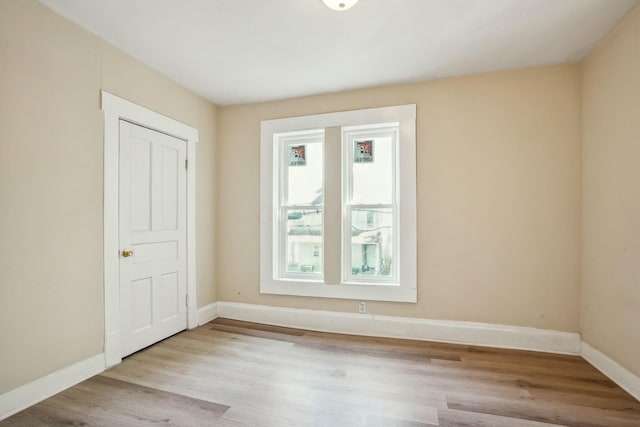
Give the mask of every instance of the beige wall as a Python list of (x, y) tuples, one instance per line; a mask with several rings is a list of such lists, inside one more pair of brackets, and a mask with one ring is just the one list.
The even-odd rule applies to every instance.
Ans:
[(102, 206), (103, 123), (100, 108), (100, 88), (199, 128), (197, 194), (198, 304), (203, 305), (216, 300), (214, 278), (215, 144), (217, 108), (108, 45), (32, 0), (0, 0), (0, 390), (0, 394), (47, 374), (101, 352), (103, 345)]
[(370, 313), (486, 322), (583, 332), (586, 341), (640, 376), (640, 333), (631, 326), (640, 323), (640, 293), (636, 284), (640, 273), (640, 198), (638, 168), (640, 153), (640, 9), (636, 9), (583, 63), (504, 72), (219, 109), (33, 1), (0, 0), (0, 339), (0, 389), (1, 393), (103, 351), (102, 223), (102, 118), (99, 94), (100, 88), (199, 128), (197, 192), (198, 306), (217, 300), (355, 312), (355, 301), (259, 295), (259, 121), (308, 114), (410, 103), (418, 104), (418, 304), (370, 302)]
[(355, 312), (358, 304), (354, 301), (259, 295), (259, 126), (261, 120), (344, 110), (413, 103), (417, 103), (418, 159), (418, 304), (370, 302), (368, 308), (371, 313), (427, 318), (485, 322), (572, 331), (578, 331), (580, 216), (580, 65), (573, 64), (440, 80), (417, 84), (385, 87), (274, 102), (221, 108), (219, 114), (219, 158), (218, 181), (223, 183), (218, 192), (218, 299), (226, 301)]
[(586, 59), (583, 64), (583, 217), (581, 325), (584, 340), (624, 366), (635, 374), (640, 376), (640, 94), (640, 8), (636, 7), (612, 33)]

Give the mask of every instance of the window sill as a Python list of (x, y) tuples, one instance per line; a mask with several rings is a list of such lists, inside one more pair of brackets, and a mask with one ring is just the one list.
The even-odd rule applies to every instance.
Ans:
[(361, 286), (382, 287), (399, 287), (400, 283), (393, 281), (384, 282), (384, 281), (373, 282), (365, 280), (354, 280), (350, 281), (345, 281), (341, 283), (341, 285), (356, 286)]
[(299, 296), (329, 298), (363, 300), (370, 301), (405, 302), (416, 303), (417, 299), (416, 291), (415, 287), (403, 286), (396, 284), (392, 284), (382, 283), (378, 284), (360, 283), (327, 284), (320, 282), (312, 281), (278, 280), (260, 282), (260, 293), (265, 294)]

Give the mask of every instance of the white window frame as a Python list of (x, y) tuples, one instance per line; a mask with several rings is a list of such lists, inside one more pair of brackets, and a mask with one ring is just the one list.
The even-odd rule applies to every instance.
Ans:
[[(400, 222), (398, 218), (398, 201), (400, 193), (398, 175), (400, 170), (398, 150), (399, 133), (399, 127), (398, 123), (373, 124), (372, 125), (343, 127), (342, 136), (342, 208), (343, 212), (342, 231), (342, 283), (358, 285), (364, 284), (373, 285), (390, 285), (398, 283), (400, 279), (400, 269), (394, 265), (392, 277), (356, 275), (352, 274), (352, 251), (351, 247), (352, 215), (353, 209), (391, 209), (394, 220), (393, 225), (393, 254), (392, 259), (394, 264), (400, 265), (401, 254), (399, 250)], [(392, 201), (388, 204), (370, 204), (354, 203), (351, 199), (353, 192), (353, 144), (355, 140), (379, 137), (386, 135), (393, 138), (393, 155), (392, 162), (393, 166)]]
[[(283, 212), (292, 209), (313, 209), (319, 207), (322, 211), (323, 223), (324, 221), (324, 202), (319, 206), (288, 203), (287, 168), (284, 167), (288, 160), (287, 146), (293, 141), (308, 141), (306, 143), (321, 142), (324, 150), (324, 129), (299, 132), (289, 132), (285, 134), (274, 135), (274, 151), (273, 163), (275, 171), (279, 171), (276, 183), (280, 192), (274, 192), (274, 205), (278, 207), (275, 211), (273, 229), (286, 228), (286, 220)], [(298, 280), (321, 283), (324, 279), (324, 267), (321, 274), (298, 272), (287, 272), (286, 237), (283, 233), (277, 238), (273, 238), (273, 253), (278, 253), (279, 257), (274, 257), (274, 275), (282, 280)], [(324, 231), (322, 237), (322, 247), (324, 242)], [(324, 265), (324, 255), (321, 259)]]
[[(260, 293), (267, 294), (403, 302), (417, 302), (417, 245), (416, 220), (416, 105), (407, 105), (340, 112), (262, 121), (261, 126), (260, 252)], [(397, 123), (399, 131), (396, 147), (399, 158), (396, 188), (399, 192), (397, 218), (397, 254), (400, 254), (396, 283), (347, 282), (344, 272), (340, 284), (328, 284), (321, 280), (306, 280), (302, 278), (283, 279), (278, 277), (278, 249), (273, 240), (278, 240), (276, 223), (278, 219), (280, 171), (277, 159), (281, 152), (274, 134), (340, 127), (344, 130), (354, 127)], [(340, 224), (334, 229), (343, 229)], [(323, 261), (326, 266), (326, 252)]]

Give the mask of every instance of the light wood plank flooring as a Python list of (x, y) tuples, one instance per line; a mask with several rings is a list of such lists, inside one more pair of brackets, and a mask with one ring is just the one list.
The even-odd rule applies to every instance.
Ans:
[(275, 327), (223, 319), (217, 320), (191, 331), (184, 332), (126, 358), (122, 364), (63, 392), (1, 422), (0, 426), (344, 426), (542, 426), (555, 425), (578, 426), (640, 426), (640, 403), (634, 399), (579, 357), (404, 340), (349, 336)]

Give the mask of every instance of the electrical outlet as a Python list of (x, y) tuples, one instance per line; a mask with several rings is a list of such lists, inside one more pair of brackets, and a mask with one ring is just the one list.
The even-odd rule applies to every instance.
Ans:
[(367, 311), (366, 306), (366, 302), (359, 302), (359, 304), (358, 309), (359, 313), (366, 313)]

